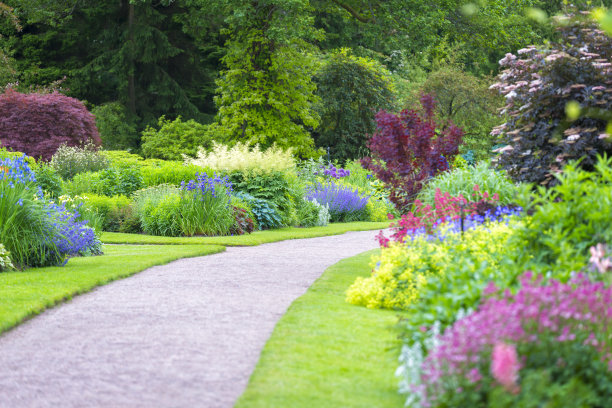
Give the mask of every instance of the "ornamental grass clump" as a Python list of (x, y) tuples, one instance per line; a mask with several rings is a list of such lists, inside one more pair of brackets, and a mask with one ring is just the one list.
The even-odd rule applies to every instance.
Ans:
[(565, 403), (556, 406), (567, 406), (567, 398), (571, 398), (572, 406), (609, 407), (612, 402), (612, 289), (599, 282), (592, 282), (583, 274), (578, 274), (567, 283), (551, 280), (545, 285), (542, 277), (526, 272), (520, 279), (521, 286), (515, 296), (507, 291), (502, 293), (492, 284), (485, 290), (484, 295), (498, 294), (487, 298), (478, 310), (459, 320), (440, 336), (422, 364), (420, 377), (412, 391), (421, 396), (418, 406), (429, 407), (510, 407), (543, 406), (554, 401)]
[(110, 166), (107, 158), (99, 153), (98, 149), (93, 143), (89, 143), (82, 146), (75, 146), (61, 145), (53, 155), (51, 159), (50, 165), (63, 179), (68, 180), (72, 179), (77, 174), (87, 172), (94, 172), (102, 170)]
[(195, 179), (181, 185), (181, 199), (180, 203), (181, 213), (180, 225), (182, 233), (187, 236), (200, 235), (228, 235), (235, 221), (231, 199), (232, 185), (226, 176), (222, 178), (215, 175), (212, 178), (203, 173)]
[(364, 220), (367, 216), (366, 206), (370, 196), (362, 196), (357, 189), (332, 182), (327, 183), (319, 183), (315, 185), (310, 192), (306, 194), (306, 198), (310, 200), (316, 200), (319, 204), (329, 207), (329, 213), (331, 218), (331, 222), (346, 222)]

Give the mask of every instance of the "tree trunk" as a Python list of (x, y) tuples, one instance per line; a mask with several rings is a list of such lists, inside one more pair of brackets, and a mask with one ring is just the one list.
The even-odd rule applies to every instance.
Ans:
[(134, 25), (135, 13), (134, 4), (130, 3), (128, 6), (128, 40), (129, 44), (128, 69), (128, 108), (131, 113), (135, 115), (136, 113), (136, 103), (135, 80), (135, 72), (134, 55), (135, 51), (134, 34)]

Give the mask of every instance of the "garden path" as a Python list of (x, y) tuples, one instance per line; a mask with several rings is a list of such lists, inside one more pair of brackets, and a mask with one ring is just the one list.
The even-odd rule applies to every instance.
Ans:
[(109, 284), (44, 313), (0, 337), (0, 407), (114, 407), (231, 407), (245, 388), (263, 347), (278, 320), (294, 300), (305, 292), (326, 268), (340, 260), (377, 247), (374, 230), (327, 237), (286, 241), (252, 247), (229, 247), (226, 252), (210, 256), (186, 259), (149, 269), (132, 277)]

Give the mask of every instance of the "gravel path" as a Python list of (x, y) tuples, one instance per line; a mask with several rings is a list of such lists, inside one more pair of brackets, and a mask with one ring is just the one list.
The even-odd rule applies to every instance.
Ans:
[(0, 337), (0, 408), (54, 407), (201, 407), (206, 408), (231, 407), (243, 391), (259, 357), (260, 352), (277, 322), (294, 299), (302, 295), (327, 267), (342, 259), (376, 247), (376, 230), (328, 237), (287, 241), (253, 247), (228, 248), (226, 253), (182, 260), (149, 269), (130, 278), (114, 282), (48, 311)]

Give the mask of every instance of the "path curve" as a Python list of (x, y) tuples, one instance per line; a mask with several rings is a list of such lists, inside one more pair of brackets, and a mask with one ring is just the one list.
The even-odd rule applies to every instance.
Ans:
[(147, 407), (231, 407), (245, 388), (263, 347), (277, 322), (294, 299), (303, 294), (326, 268), (342, 259), (378, 247), (374, 238), (378, 231), (366, 231), (326, 237), (286, 241), (252, 247), (230, 247), (223, 253), (202, 257), (179, 260), (163, 266), (154, 267), (129, 278), (108, 284), (45, 313), (0, 336), (0, 407), (32, 408), (45, 407)]

